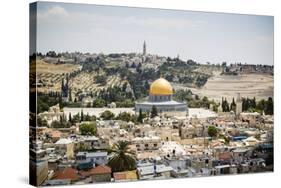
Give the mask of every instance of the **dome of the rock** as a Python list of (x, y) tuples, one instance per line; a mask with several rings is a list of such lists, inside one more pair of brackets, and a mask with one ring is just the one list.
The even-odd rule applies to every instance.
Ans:
[(148, 99), (145, 101), (140, 102), (136, 102), (135, 107), (136, 112), (143, 111), (141, 112), (151, 113), (153, 106), (157, 109), (158, 113), (163, 115), (170, 116), (185, 116), (188, 114), (187, 103), (183, 101), (183, 102), (174, 101), (172, 98), (173, 94), (173, 89), (171, 85), (167, 80), (163, 78), (160, 78), (156, 80), (150, 85), (150, 89)]
[(149, 93), (151, 94), (149, 95), (172, 95), (173, 93), (173, 89), (171, 85), (167, 80), (163, 78), (160, 78), (156, 80), (151, 84)]

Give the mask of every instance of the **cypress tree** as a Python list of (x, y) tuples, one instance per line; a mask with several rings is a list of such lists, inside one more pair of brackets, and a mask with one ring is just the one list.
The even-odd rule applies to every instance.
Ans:
[(151, 118), (153, 118), (158, 115), (158, 113), (157, 109), (155, 105), (152, 106), (151, 114)]
[(143, 122), (143, 116), (141, 108), (139, 111), (139, 115), (137, 121), (141, 123)]
[(59, 95), (59, 106), (61, 110), (63, 108), (62, 95)]
[(83, 110), (81, 110), (81, 121), (84, 121), (84, 117)]
[(72, 122), (72, 117), (70, 112), (69, 115), (68, 121), (71, 122)]
[(235, 111), (236, 107), (236, 104), (234, 99), (234, 97), (230, 106), (230, 110), (233, 111)]
[(254, 96), (252, 103), (252, 108), (256, 108), (256, 98)]
[(265, 114), (272, 115), (273, 115), (273, 101), (271, 97), (269, 97), (267, 103), (266, 102)]
[(72, 102), (72, 99), (71, 88), (69, 88), (69, 101)]

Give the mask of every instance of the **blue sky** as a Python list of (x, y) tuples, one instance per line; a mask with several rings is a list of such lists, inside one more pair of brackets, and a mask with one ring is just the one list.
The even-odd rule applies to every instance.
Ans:
[(67, 51), (71, 52), (75, 51), (95, 53), (116, 53), (141, 52), (144, 39), (147, 44), (147, 52), (151, 54), (156, 54), (166, 56), (175, 57), (179, 54), (182, 60), (192, 59), (200, 63), (205, 63), (208, 61), (212, 63), (221, 63), (222, 61), (233, 62), (239, 62), (251, 64), (273, 64), (273, 28), (274, 22), (273, 17), (269, 16), (244, 15), (234, 14), (211, 13), (187, 11), (135, 8), (73, 4), (39, 2), (37, 14), (37, 51), (45, 53), (50, 50), (54, 50), (58, 52)]

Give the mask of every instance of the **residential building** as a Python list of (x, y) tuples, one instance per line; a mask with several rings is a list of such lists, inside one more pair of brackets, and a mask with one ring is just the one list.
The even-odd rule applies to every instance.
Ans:
[(84, 171), (80, 171), (79, 174), (84, 178), (90, 177), (92, 183), (97, 182), (104, 182), (111, 181), (111, 168), (107, 166), (103, 165), (101, 165), (94, 168), (89, 169), (91, 170)]
[(149, 163), (145, 163), (143, 164), (139, 164), (137, 168), (137, 172), (139, 177), (139, 179), (143, 180), (152, 179), (166, 179), (171, 177), (171, 173), (173, 170), (173, 168), (169, 166), (165, 166), (164, 164), (157, 164)]
[(138, 179), (137, 175), (136, 170), (131, 170), (133, 171), (116, 172), (113, 173), (113, 177), (115, 181), (116, 182), (131, 181), (136, 181)]
[(137, 137), (132, 139), (132, 144), (134, 144), (138, 152), (139, 151), (144, 151), (153, 150), (157, 150), (159, 149), (161, 145), (161, 141), (160, 137), (156, 136), (151, 136), (149, 137)]
[(90, 163), (94, 166), (99, 165), (103, 165), (107, 164), (108, 160), (108, 153), (106, 152), (78, 152), (76, 155), (76, 161), (78, 164), (82, 164), (92, 162)]

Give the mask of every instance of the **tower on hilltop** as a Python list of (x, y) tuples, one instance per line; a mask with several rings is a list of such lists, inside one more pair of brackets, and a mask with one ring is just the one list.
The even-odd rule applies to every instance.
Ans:
[(143, 54), (145, 57), (146, 53), (146, 42), (144, 40), (143, 47)]

